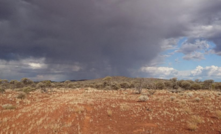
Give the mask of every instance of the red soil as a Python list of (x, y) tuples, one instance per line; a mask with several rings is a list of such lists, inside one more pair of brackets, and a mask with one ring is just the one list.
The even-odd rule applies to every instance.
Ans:
[[(0, 105), (7, 104), (13, 104), (17, 108), (13, 110), (4, 109), (0, 107), (0, 134), (10, 133), (17, 134), (52, 134), (56, 133), (61, 134), (221, 134), (221, 121), (215, 113), (216, 110), (221, 110), (221, 98), (216, 91), (199, 91), (193, 92), (193, 96), (189, 95), (190, 90), (182, 94), (175, 94), (164, 91), (157, 91), (154, 95), (150, 96), (148, 101), (144, 102), (138, 102), (138, 97), (141, 95), (135, 94), (130, 90), (118, 91), (82, 90), (71, 90), (64, 92), (56, 92), (52, 94), (30, 93), (25, 100), (19, 100), (15, 98), (16, 92), (11, 91), (4, 94), (0, 94)], [(198, 127), (192, 131), (188, 126), (188, 123), (195, 123)], [(193, 116), (199, 117), (201, 121), (194, 121)], [(197, 101), (196, 97), (200, 98), (200, 101)], [(144, 93), (148, 93), (148, 91), (144, 91)], [(171, 96), (174, 96), (174, 101)]]

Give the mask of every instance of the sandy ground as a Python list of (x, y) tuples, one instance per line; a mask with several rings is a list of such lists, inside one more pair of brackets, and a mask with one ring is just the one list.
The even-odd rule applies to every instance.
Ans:
[[(157, 90), (154, 95), (150, 95), (151, 90), (144, 90), (143, 95), (150, 98), (145, 102), (138, 102), (139, 94), (135, 94), (133, 90), (108, 91), (91, 89), (80, 89), (78, 90), (66, 90), (65, 92), (62, 90), (48, 94), (37, 92), (30, 93), (25, 99), (21, 100), (16, 98), (17, 92), (12, 91), (8, 91), (4, 94), (0, 94), (0, 134), (221, 134), (221, 93), (216, 91), (186, 91), (182, 93), (172, 93), (165, 90)], [(11, 110), (2, 108), (2, 104), (13, 104), (16, 108)]]

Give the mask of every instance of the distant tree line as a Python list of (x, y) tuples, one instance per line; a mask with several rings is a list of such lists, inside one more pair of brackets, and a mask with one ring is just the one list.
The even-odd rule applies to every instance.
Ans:
[(108, 90), (129, 89), (136, 89), (140, 94), (142, 91), (142, 89), (157, 89), (162, 90), (160, 89), (175, 90), (198, 90), (202, 89), (213, 90), (221, 90), (221, 83), (219, 82), (214, 82), (214, 80), (206, 80), (202, 81), (198, 80), (198, 79), (194, 81), (192, 80), (179, 80), (176, 78), (172, 78), (168, 80), (163, 79), (149, 78), (137, 78), (119, 77), (115, 77), (107, 76), (107, 77), (99, 79), (93, 80), (79, 81), (75, 81), (73, 82), (68, 80), (64, 82), (53, 82), (49, 80), (42, 81), (38, 82), (34, 82), (31, 80), (27, 78), (22, 78), (20, 81), (14, 80), (9, 81), (5, 79), (0, 79), (0, 93), (4, 93), (6, 89), (10, 89), (18, 91), (22, 91), (26, 93), (40, 89), (42, 93), (47, 93), (53, 91), (54, 88), (59, 89), (66, 89), (87, 88), (91, 88)]

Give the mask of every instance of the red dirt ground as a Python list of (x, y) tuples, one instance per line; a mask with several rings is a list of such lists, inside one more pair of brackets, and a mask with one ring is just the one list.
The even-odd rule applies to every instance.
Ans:
[[(221, 120), (215, 111), (221, 111), (221, 96), (219, 92), (213, 91), (186, 91), (183, 93), (174, 94), (164, 90), (157, 91), (154, 95), (149, 95), (149, 89), (144, 91), (143, 95), (147, 95), (149, 96), (149, 100), (145, 102), (138, 102), (139, 94), (134, 94), (133, 90), (108, 91), (91, 89), (86, 90), (83, 89), (79, 90), (68, 90), (64, 92), (61, 90), (50, 94), (46, 94), (35, 92), (29, 94), (26, 99), (22, 100), (16, 99), (16, 92), (12, 91), (9, 91), (4, 94), (0, 94), (0, 106), (4, 104), (13, 104), (17, 109), (9, 110), (0, 107), (0, 134), (83, 134), (221, 134)], [(195, 124), (196, 128), (191, 130), (188, 124)]]

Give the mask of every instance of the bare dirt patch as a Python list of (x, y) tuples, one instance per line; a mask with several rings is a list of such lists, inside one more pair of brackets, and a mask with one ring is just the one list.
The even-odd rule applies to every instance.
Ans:
[[(45, 94), (38, 92), (34, 92), (27, 95), (25, 99), (16, 99), (17, 93), (13, 91), (7, 92), (4, 94), (0, 94), (0, 134), (10, 133), (33, 134), (37, 134), (41, 133), (48, 134), (60, 133), (65, 134), (142, 134), (192, 134), (217, 134), (221, 133), (221, 121), (219, 111), (221, 111), (221, 97), (217, 91), (186, 91), (182, 93), (172, 93), (165, 90), (159, 90), (153, 95), (149, 95), (148, 94), (149, 90), (144, 90), (143, 94), (148, 96), (148, 100), (144, 102), (138, 102), (140, 94), (134, 94), (132, 90), (120, 90), (116, 91), (110, 90), (106, 91), (104, 90), (86, 89), (88, 90), (81, 89), (79, 90), (71, 90), (63, 92), (63, 90), (49, 94)], [(13, 109), (4, 109), (1, 105), (10, 104), (16, 107)]]

